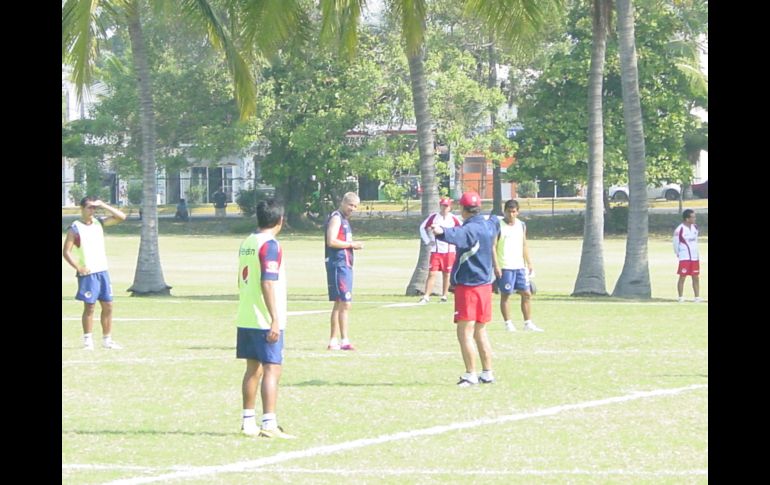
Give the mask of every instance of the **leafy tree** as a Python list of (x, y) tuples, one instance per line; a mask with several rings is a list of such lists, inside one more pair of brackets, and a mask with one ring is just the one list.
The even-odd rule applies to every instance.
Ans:
[[(94, 0), (66, 0), (62, 7), (62, 62), (73, 66), (73, 78), (80, 100), (86, 86), (90, 85), (98, 46), (107, 36), (108, 29), (127, 29), (137, 85), (138, 99), (137, 109), (140, 119), (141, 155), (144, 193), (141, 238), (134, 282), (129, 289), (134, 295), (168, 294), (171, 287), (164, 280), (160, 260), (158, 242), (156, 194), (156, 130), (151, 66), (144, 35), (144, 19), (156, 16), (161, 19), (166, 10), (177, 6), (183, 14), (189, 28), (206, 34), (201, 36), (223, 51), (234, 82), (234, 95), (242, 117), (247, 118), (255, 109), (255, 86), (251, 73), (225, 25), (210, 3), (204, 0), (181, 0), (177, 2), (147, 2), (140, 0), (107, 0), (99, 2)], [(291, 26), (297, 24), (300, 15), (294, 0), (286, 0), (278, 5), (274, 2), (251, 2), (244, 4), (227, 3), (229, 7), (243, 9), (229, 11), (235, 31), (242, 35), (243, 45), (251, 47), (246, 53), (275, 51), (276, 45), (291, 34)], [(237, 21), (243, 20), (243, 30)], [(156, 7), (150, 12), (149, 3)]]

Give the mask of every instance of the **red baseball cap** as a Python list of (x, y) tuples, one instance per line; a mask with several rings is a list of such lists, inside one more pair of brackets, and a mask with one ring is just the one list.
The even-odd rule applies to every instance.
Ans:
[(452, 199), (448, 197), (441, 197), (438, 205), (451, 206), (452, 202)]
[(477, 207), (481, 205), (481, 199), (477, 193), (473, 191), (464, 192), (459, 202), (463, 207)]

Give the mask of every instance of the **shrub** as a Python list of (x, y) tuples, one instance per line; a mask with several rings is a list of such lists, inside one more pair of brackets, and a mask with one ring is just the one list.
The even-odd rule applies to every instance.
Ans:
[(143, 195), (143, 186), (142, 182), (134, 181), (129, 182), (127, 190), (127, 196), (129, 203), (135, 205), (139, 205), (142, 203)]
[(523, 181), (516, 184), (518, 185), (516, 187), (518, 197), (522, 197), (526, 198), (535, 197), (538, 191), (538, 185), (533, 181)]
[(205, 186), (201, 185), (191, 185), (187, 191), (187, 195), (186, 199), (189, 204), (195, 204), (203, 202), (206, 190)]

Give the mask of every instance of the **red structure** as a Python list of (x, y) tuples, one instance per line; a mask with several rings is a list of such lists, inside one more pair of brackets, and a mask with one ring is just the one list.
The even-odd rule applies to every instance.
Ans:
[[(493, 162), (479, 153), (467, 155), (464, 159), (461, 170), (457, 178), (462, 192), (469, 191), (475, 191), (484, 199), (489, 199), (493, 198)], [(502, 199), (506, 200), (517, 197), (516, 186), (516, 182), (501, 182)], [(515, 162), (515, 157), (511, 157), (501, 160), (501, 174), (504, 174), (509, 167)]]

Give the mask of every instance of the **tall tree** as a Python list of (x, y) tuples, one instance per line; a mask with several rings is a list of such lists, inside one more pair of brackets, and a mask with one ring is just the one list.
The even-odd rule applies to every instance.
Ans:
[[(135, 295), (148, 295), (169, 294), (171, 287), (165, 282), (160, 261), (158, 238), (155, 138), (156, 134), (151, 73), (143, 31), (143, 15), (162, 15), (165, 8), (177, 7), (184, 13), (191, 27), (201, 28), (210, 42), (225, 53), (234, 83), (235, 98), (244, 119), (253, 113), (255, 101), (255, 86), (251, 73), (231, 36), (210, 2), (203, 0), (182, 0), (173, 3), (160, 1), (148, 2), (141, 0), (66, 0), (62, 7), (62, 58), (64, 63), (73, 65), (73, 78), (79, 98), (83, 100), (83, 90), (92, 83), (93, 67), (99, 44), (107, 35), (105, 27), (128, 28), (139, 101), (138, 109), (141, 119), (143, 191), (143, 213), (140, 244), (134, 281), (129, 290)], [(244, 27), (242, 31), (246, 45), (255, 45), (258, 52), (272, 49), (293, 31), (288, 27), (297, 23), (300, 12), (294, 0), (288, 0), (278, 5), (274, 2), (251, 2), (231, 5), (243, 8)], [(239, 17), (234, 15), (230, 20), (235, 22)], [(154, 8), (149, 10), (151, 2)]]
[(612, 9), (612, 0), (592, 0), (592, 47), (590, 69), (588, 84), (588, 167), (586, 203), (584, 218), (584, 233), (579, 270), (572, 295), (577, 296), (593, 295), (607, 296), (604, 267), (603, 251), (604, 229), (604, 157), (603, 82), (607, 39)]
[(629, 184), (629, 200), (628, 233), (624, 266), (611, 296), (630, 298), (651, 298), (651, 292), (648, 261), (648, 234), (649, 226), (646, 190), (647, 185), (644, 135), (636, 53), (634, 8), (632, 0), (616, 0), (617, 16), (617, 26), (621, 71), (624, 122), (626, 130)]

